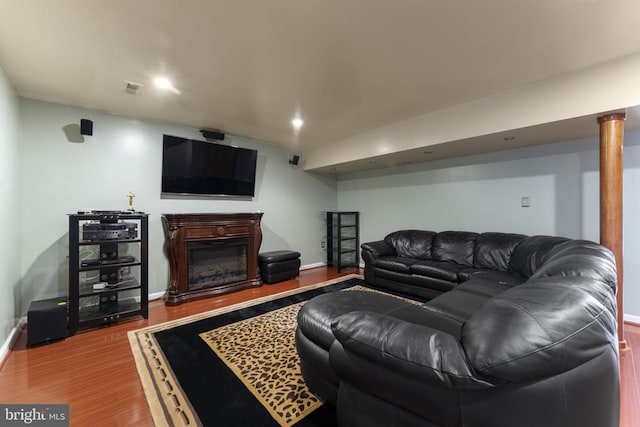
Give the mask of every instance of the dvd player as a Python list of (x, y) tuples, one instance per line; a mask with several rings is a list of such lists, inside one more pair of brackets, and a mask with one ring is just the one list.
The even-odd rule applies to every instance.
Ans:
[(108, 259), (102, 259), (104, 260), (94, 259), (81, 261), (81, 267), (105, 266), (111, 265), (118, 264), (130, 263), (135, 262), (135, 257), (131, 256), (123, 256), (118, 258)]

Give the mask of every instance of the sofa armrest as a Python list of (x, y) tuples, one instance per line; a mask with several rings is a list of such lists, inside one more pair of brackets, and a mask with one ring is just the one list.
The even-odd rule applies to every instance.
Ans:
[(332, 324), (332, 331), (345, 350), (384, 369), (436, 386), (460, 390), (485, 389), (494, 386), (490, 383), (475, 377), (467, 362), (463, 348), (457, 338), (444, 332), (377, 313), (365, 311), (356, 311), (339, 316)]
[(371, 259), (376, 258), (383, 256), (391, 256), (396, 254), (395, 248), (390, 244), (384, 240), (370, 242), (361, 244), (363, 258), (369, 254)]
[(553, 376), (571, 370), (596, 358), (604, 352), (617, 352), (616, 297), (606, 280), (596, 281), (590, 277), (574, 276), (558, 276), (529, 280), (523, 284), (509, 289), (491, 299), (472, 315), (463, 325), (461, 340), (470, 364), (478, 375), (494, 380), (523, 383)]

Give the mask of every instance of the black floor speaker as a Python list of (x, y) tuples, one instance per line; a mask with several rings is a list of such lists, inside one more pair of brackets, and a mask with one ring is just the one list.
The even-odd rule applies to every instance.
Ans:
[(56, 298), (32, 302), (29, 307), (27, 317), (27, 347), (31, 347), (40, 344), (46, 343), (67, 337), (67, 320), (68, 314), (67, 301), (67, 297)]

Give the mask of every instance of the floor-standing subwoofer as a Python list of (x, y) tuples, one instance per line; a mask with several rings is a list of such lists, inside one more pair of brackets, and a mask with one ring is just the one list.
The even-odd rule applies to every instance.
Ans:
[(27, 317), (27, 347), (31, 347), (35, 345), (46, 343), (67, 337), (67, 319), (68, 313), (66, 296), (57, 298), (38, 301), (33, 301), (29, 307)]

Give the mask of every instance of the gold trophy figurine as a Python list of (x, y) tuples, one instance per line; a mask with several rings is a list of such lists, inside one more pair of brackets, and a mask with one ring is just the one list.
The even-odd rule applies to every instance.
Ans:
[(135, 194), (134, 193), (130, 191), (127, 195), (128, 201), (129, 206), (128, 206), (127, 210), (130, 211), (134, 212), (135, 210), (135, 208), (133, 206), (133, 200), (135, 196)]

